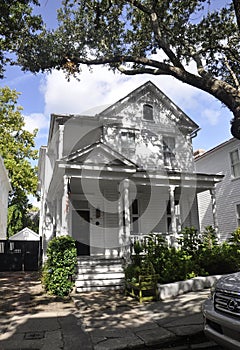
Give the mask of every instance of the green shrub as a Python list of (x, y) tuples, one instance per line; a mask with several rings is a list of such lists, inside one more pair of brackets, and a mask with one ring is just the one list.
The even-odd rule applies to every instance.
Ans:
[(201, 243), (202, 242), (199, 234), (197, 230), (193, 227), (185, 227), (180, 233), (180, 234), (182, 237), (178, 239), (178, 242), (181, 248), (181, 250), (185, 251), (188, 255), (194, 256), (198, 250)]
[(231, 235), (231, 239), (230, 237), (229, 242), (235, 244), (240, 245), (240, 227), (238, 227)]
[[(146, 268), (144, 274), (153, 272), (159, 275), (159, 283), (168, 283), (189, 279), (197, 276), (225, 274), (235, 272), (240, 270), (240, 227), (233, 233), (229, 243), (227, 242), (220, 244), (217, 241), (216, 233), (212, 226), (207, 226), (202, 234), (199, 234), (194, 227), (186, 227), (181, 231), (182, 236), (179, 240), (180, 249), (168, 247), (166, 242), (161, 235), (153, 235), (149, 234), (148, 238), (145, 242), (140, 244), (136, 243), (136, 255), (132, 257), (133, 264), (128, 266), (125, 272), (127, 280), (137, 280), (139, 275), (143, 274), (144, 264), (148, 264), (149, 268), (152, 267), (148, 273)], [(140, 255), (143, 249), (145, 255)]]
[(48, 245), (47, 252), (47, 260), (43, 268), (42, 281), (46, 291), (54, 295), (62, 297), (69, 295), (72, 290), (73, 286), (72, 276), (75, 272), (76, 267), (77, 249), (76, 251), (75, 241), (71, 237), (67, 236), (61, 236), (51, 240)]

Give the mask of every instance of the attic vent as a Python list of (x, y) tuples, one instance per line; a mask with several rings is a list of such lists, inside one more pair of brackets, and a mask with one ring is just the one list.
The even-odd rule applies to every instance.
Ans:
[(143, 117), (146, 121), (147, 120), (153, 121), (153, 106), (149, 104), (144, 104), (143, 107)]

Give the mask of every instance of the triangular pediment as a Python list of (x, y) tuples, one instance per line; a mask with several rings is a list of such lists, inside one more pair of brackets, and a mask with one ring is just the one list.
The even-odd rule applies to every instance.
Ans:
[(38, 241), (40, 240), (40, 236), (38, 234), (27, 227), (26, 227), (14, 235), (9, 238), (9, 240), (28, 241)]
[[(141, 105), (149, 103), (159, 107), (160, 112), (161, 113), (166, 116), (165, 121), (163, 121), (164, 124), (171, 123), (175, 124), (179, 128), (183, 128), (187, 129), (191, 132), (198, 129), (198, 125), (190, 118), (171, 100), (154, 84), (150, 80), (148, 82), (139, 87), (120, 100), (103, 110), (99, 115), (104, 118), (115, 118), (124, 117), (125, 111), (127, 111), (126, 114), (130, 114), (132, 121), (136, 116), (136, 112)], [(130, 106), (132, 106), (132, 116), (131, 114), (131, 110)]]
[(85, 165), (91, 165), (104, 166), (104, 165), (120, 167), (125, 167), (136, 168), (136, 165), (131, 161), (126, 158), (121, 154), (117, 152), (111, 148), (107, 145), (101, 142), (96, 143), (81, 149), (76, 151), (64, 159), (68, 163), (72, 164)]

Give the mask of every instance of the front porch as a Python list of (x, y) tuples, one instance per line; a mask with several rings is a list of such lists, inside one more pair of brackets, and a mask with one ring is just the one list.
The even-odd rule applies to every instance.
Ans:
[[(68, 210), (62, 213), (62, 220), (65, 224), (67, 233), (77, 241), (78, 255), (106, 258), (127, 258), (133, 241), (137, 239), (142, 239), (151, 233), (157, 233), (167, 240), (169, 245), (174, 245), (183, 227), (194, 227), (199, 230), (197, 193), (210, 190), (212, 198), (212, 209), (215, 232), (218, 230), (216, 211), (215, 184), (220, 181), (221, 176), (197, 174), (192, 174), (184, 177), (181, 173), (160, 174), (151, 178), (148, 174), (140, 174), (136, 173), (126, 178), (120, 174), (115, 178), (104, 175), (100, 179), (93, 176), (78, 175), (64, 175), (65, 190), (63, 197), (68, 204)], [(57, 230), (62, 235), (62, 226), (58, 225)]]

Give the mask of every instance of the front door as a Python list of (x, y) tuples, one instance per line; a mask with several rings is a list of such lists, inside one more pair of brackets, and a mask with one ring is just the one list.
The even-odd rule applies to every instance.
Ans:
[(90, 255), (90, 233), (89, 226), (90, 218), (90, 214), (89, 210), (74, 210), (73, 213), (72, 221), (73, 229), (73, 238), (76, 240), (77, 252), (78, 255)]

